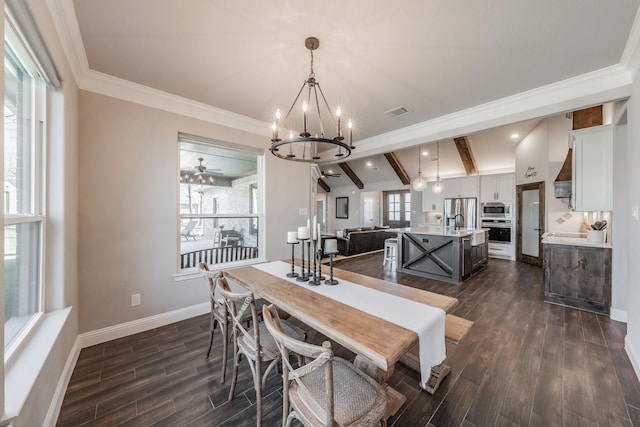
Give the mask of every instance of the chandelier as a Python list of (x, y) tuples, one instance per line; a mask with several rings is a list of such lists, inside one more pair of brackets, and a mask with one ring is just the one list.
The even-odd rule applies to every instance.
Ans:
[[(352, 140), (352, 122), (349, 118), (347, 123), (348, 133), (348, 144), (345, 140), (342, 127), (342, 113), (339, 106), (335, 111), (335, 117), (317, 80), (313, 68), (313, 51), (319, 47), (319, 40), (314, 37), (308, 37), (304, 42), (311, 55), (309, 76), (304, 82), (281, 124), (280, 110), (276, 110), (275, 119), (272, 125), (272, 134), (270, 151), (276, 156), (283, 159), (302, 162), (317, 163), (334, 162), (348, 157), (354, 148)], [(301, 131), (288, 130), (288, 138), (280, 139), (280, 133), (287, 128), (293, 128), (292, 124), (287, 122), (299, 101), (303, 103), (299, 107), (303, 113), (298, 125), (302, 124)], [(323, 121), (323, 114), (330, 119), (336, 131), (335, 136), (327, 138)]]

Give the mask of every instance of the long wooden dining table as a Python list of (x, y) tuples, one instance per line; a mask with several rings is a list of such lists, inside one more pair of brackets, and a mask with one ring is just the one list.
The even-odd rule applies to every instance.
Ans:
[[(224, 276), (251, 291), (257, 296), (265, 299), (317, 331), (356, 354), (356, 365), (368, 373), (386, 388), (389, 400), (387, 412), (388, 417), (395, 414), (405, 401), (405, 396), (388, 386), (386, 382), (393, 372), (394, 366), (418, 340), (418, 335), (412, 331), (369, 313), (357, 309), (312, 291), (308, 287), (299, 285), (254, 267), (249, 266), (224, 271)], [(458, 304), (457, 299), (339, 269), (334, 267), (334, 277), (390, 294), (440, 308), (447, 312)]]

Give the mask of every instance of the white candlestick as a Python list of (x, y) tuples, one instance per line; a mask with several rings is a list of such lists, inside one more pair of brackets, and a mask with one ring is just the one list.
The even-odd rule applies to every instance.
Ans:
[(337, 249), (337, 239), (330, 239), (326, 241), (325, 246), (325, 253), (329, 254), (333, 253), (334, 254), (338, 252)]
[(290, 231), (288, 232), (287, 233), (287, 243), (297, 243), (297, 241), (298, 233), (295, 231)]
[(304, 226), (300, 227), (298, 227), (297, 238), (300, 239), (308, 239), (309, 237), (309, 228)]
[(318, 239), (317, 228), (317, 218), (315, 215), (313, 218), (313, 225), (312, 229), (313, 233), (313, 240), (317, 240)]

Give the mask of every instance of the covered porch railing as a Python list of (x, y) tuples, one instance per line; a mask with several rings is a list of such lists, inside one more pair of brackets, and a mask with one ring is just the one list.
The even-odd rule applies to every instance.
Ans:
[(181, 254), (181, 259), (180, 263), (182, 269), (197, 267), (200, 262), (205, 262), (210, 265), (258, 258), (258, 247), (238, 246), (228, 246), (226, 247), (218, 247), (202, 249)]

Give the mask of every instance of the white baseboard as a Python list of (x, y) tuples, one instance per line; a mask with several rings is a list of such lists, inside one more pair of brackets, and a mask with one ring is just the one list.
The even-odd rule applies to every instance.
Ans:
[(610, 318), (613, 320), (625, 323), (627, 323), (627, 311), (625, 310), (621, 310), (612, 308), (610, 311)]
[(79, 335), (79, 340), (80, 348), (83, 348), (102, 343), (127, 336), (187, 319), (210, 312), (210, 302), (204, 303), (180, 309), (124, 323), (85, 333)]
[(628, 333), (625, 337), (625, 349), (634, 369), (637, 378), (640, 378), (640, 354), (638, 353), (636, 348), (634, 348), (629, 338)]

